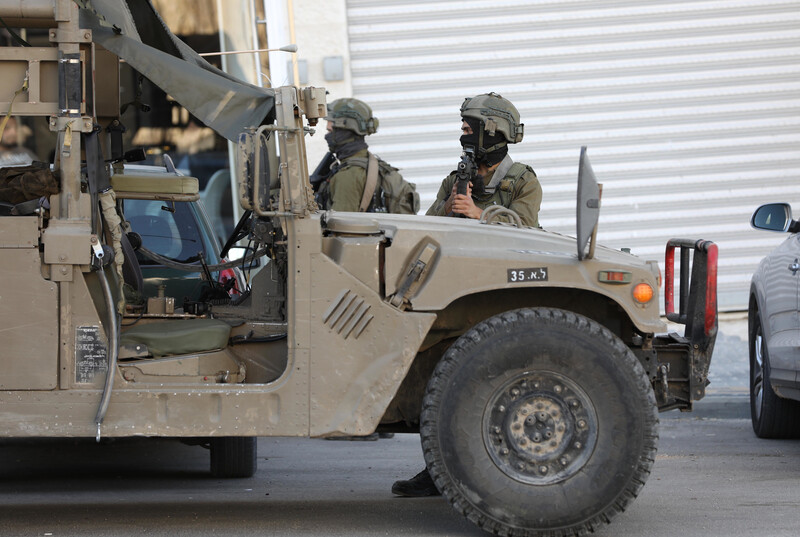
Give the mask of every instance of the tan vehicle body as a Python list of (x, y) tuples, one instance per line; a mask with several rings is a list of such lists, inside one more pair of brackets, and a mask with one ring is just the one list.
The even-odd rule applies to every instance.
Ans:
[[(451, 218), (317, 211), (305, 163), (304, 118), (312, 124), (325, 115), (324, 89), (284, 87), (275, 90), (274, 121), (267, 130), (276, 137), (281, 157), (271, 162), (273, 187), (280, 190), (277, 206), (265, 207), (246, 193), (250, 176), (239, 177), (243, 204), (254, 206), (254, 223), (272, 223), (279, 238), (271, 245), (277, 256), (254, 277), (248, 303), (211, 308), (212, 315), (232, 325), (228, 344), (168, 356), (137, 355), (140, 346), (115, 345), (109, 319), (120, 298), (109, 304), (98, 271), (92, 269), (92, 253), (98, 244), (115, 245), (109, 235), (93, 233), (91, 196), (81, 187), (82, 134), (119, 119), (118, 58), (92, 42), (91, 30), (80, 29), (74, 2), (38, 0), (0, 9), (0, 16), (12, 26), (49, 25), (54, 48), (0, 48), (0, 109), (18, 114), (50, 117), (51, 130), (59, 134), (55, 167), (60, 176), (60, 193), (49, 197), (50, 209), (31, 216), (0, 216), (0, 437), (93, 437), (164, 436), (185, 438), (366, 435), (377, 430), (418, 431), (428, 381), (447, 348), (483, 321), (521, 308), (566, 311), (603, 327), (634, 354), (647, 376), (649, 396), (662, 409), (686, 409), (703, 396), (716, 323), (711, 327), (710, 344), (699, 350), (696, 340), (658, 335), (667, 330), (659, 315), (657, 263), (592, 245), (593, 255), (578, 259), (575, 239), (542, 230)], [(110, 183), (117, 196), (186, 201), (196, 196), (196, 182), (165, 173), (161, 179), (127, 172), (117, 163)], [(75, 115), (58, 107), (58, 53), (80, 53), (87, 94), (94, 98)], [(207, 317), (178, 313), (124, 313), (120, 336), (135, 328), (177, 326)], [(637, 283), (650, 285), (656, 297), (640, 305), (631, 294)], [(119, 282), (112, 264), (101, 270), (116, 288)], [(603, 281), (603, 271), (625, 275), (624, 281)], [(22, 98), (14, 96), (26, 77), (29, 84)], [(285, 262), (282, 278), (275, 260)], [(108, 408), (100, 413), (106, 391)], [(117, 361), (107, 359), (118, 349)]]

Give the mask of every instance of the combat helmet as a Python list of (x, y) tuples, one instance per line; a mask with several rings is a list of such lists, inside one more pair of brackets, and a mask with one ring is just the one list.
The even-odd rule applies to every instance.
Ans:
[(468, 118), (480, 121), (483, 127), (483, 132), (491, 136), (500, 132), (508, 143), (517, 143), (523, 140), (524, 126), (520, 121), (520, 115), (516, 107), (508, 100), (496, 93), (492, 92), (485, 94), (481, 94), (474, 97), (465, 99), (460, 109), (461, 117), (466, 120)]
[(372, 110), (369, 105), (360, 100), (353, 98), (340, 98), (328, 104), (328, 112), (325, 119), (332, 122), (334, 127), (349, 130), (359, 135), (363, 136), (370, 135), (376, 132), (379, 125), (378, 119), (373, 117)]

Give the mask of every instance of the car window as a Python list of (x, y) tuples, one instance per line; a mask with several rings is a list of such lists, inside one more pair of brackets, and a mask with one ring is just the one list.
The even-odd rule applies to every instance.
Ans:
[[(173, 203), (169, 202), (145, 200), (133, 200), (129, 199), (124, 201), (124, 212), (126, 220), (130, 223), (132, 230), (141, 236), (143, 246), (153, 252), (180, 262), (189, 262), (199, 260), (199, 254), (203, 249), (203, 244), (198, 225), (188, 203), (175, 201), (173, 213)], [(140, 256), (140, 263), (147, 264), (154, 263)]]

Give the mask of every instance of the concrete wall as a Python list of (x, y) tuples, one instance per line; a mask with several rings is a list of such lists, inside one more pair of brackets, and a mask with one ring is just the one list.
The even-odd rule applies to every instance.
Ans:
[[(346, 6), (345, 0), (328, 0), (323, 3), (313, 0), (293, 0), (295, 22), (296, 42), (299, 49), (297, 55), (298, 60), (306, 60), (308, 68), (308, 86), (323, 86), (329, 91), (328, 102), (352, 95), (352, 86)], [(313, 170), (328, 148), (324, 140), (325, 122), (321, 121), (314, 136), (306, 138), (308, 153), (309, 170)], [(323, 65), (324, 57), (342, 56), (344, 63), (344, 79), (340, 81), (327, 81), (324, 76)]]

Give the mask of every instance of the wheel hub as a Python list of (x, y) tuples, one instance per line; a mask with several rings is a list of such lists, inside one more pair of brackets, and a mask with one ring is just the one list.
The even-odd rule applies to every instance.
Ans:
[(597, 441), (597, 421), (594, 409), (588, 396), (579, 386), (565, 376), (552, 372), (525, 372), (514, 377), (494, 393), (487, 406), (483, 421), (484, 439), (487, 450), (497, 467), (512, 478), (525, 483), (541, 485), (553, 483), (566, 479), (581, 469), (589, 458)]

